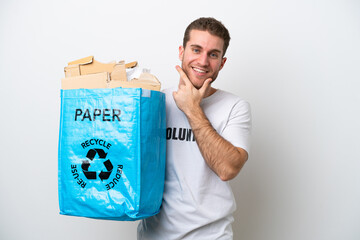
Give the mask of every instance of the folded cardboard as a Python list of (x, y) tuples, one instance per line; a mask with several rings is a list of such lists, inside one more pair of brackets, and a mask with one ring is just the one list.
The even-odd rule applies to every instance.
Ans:
[(70, 62), (68, 64), (64, 69), (65, 73), (65, 78), (62, 79), (61, 86), (62, 89), (73, 89), (86, 88), (90, 89), (97, 88), (113, 88), (117, 87), (130, 88), (141, 88), (159, 91), (161, 87), (161, 84), (155, 76), (149, 73), (142, 73), (138, 79), (135, 78), (128, 81), (126, 73), (126, 69), (137, 67), (137, 62), (131, 62), (127, 64), (123, 61), (108, 63), (102, 63), (95, 60), (93, 56), (87, 57)]

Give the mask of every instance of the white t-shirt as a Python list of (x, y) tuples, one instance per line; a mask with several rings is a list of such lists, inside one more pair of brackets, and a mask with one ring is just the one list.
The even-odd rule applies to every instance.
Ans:
[[(138, 239), (145, 240), (167, 240), (184, 239), (209, 240), (220, 239), (227, 240), (232, 239), (232, 231), (231, 224), (233, 220), (232, 215), (236, 208), (235, 200), (229, 183), (221, 180), (207, 165), (201, 154), (185, 114), (176, 106), (172, 94), (177, 88), (165, 89), (166, 99), (167, 133), (167, 156), (164, 192), (162, 206), (159, 214), (141, 221), (138, 227)], [(240, 98), (232, 94), (218, 89), (214, 94), (202, 100), (201, 107), (214, 128), (219, 134), (235, 146), (240, 147), (249, 152), (251, 123), (251, 116), (249, 104)]]

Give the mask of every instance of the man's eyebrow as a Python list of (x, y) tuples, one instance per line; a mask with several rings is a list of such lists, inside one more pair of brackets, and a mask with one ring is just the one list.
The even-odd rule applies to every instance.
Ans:
[(221, 50), (215, 49), (214, 49), (209, 52), (214, 52), (221, 53)]
[(191, 47), (195, 48), (193, 47), (197, 48), (201, 48), (202, 50), (202, 47), (201, 46), (196, 44), (193, 44), (189, 46)]
[[(202, 49), (202, 47), (201, 46), (196, 44), (193, 44), (189, 46), (193, 48), (198, 48)], [(221, 53), (221, 50), (217, 49), (213, 49), (208, 52), (214, 52)]]

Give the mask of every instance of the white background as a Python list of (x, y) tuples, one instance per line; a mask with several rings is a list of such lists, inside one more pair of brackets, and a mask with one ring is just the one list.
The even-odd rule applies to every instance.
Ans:
[(49, 239), (88, 239), (136, 239), (136, 222), (103, 221), (59, 215), (57, 188), (57, 156), (60, 102), (60, 79), (64, 76), (63, 69), (67, 62), (91, 55), (104, 62), (115, 60), (139, 61), (140, 65), (150, 68), (166, 88), (178, 83), (178, 75), (174, 67), (178, 63), (178, 51), (185, 27), (193, 20), (201, 16), (212, 16), (218, 18), (228, 27), (232, 38), (227, 56), (228, 60), (213, 86), (241, 95), (251, 103), (253, 118), (252, 149), (249, 160), (237, 178), (231, 182), (238, 205), (233, 226), (236, 240), (360, 240), (360, 114), (359, 110), (360, 98), (360, 3), (356, 0), (295, 0), (183, 1), (84, 1), (16, 1), (2, 0), (0, 4), (0, 146), (1, 150), (0, 171), (0, 240)]

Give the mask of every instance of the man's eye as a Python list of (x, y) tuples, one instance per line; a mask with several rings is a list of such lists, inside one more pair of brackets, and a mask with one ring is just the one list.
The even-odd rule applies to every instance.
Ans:
[(213, 58), (218, 58), (218, 54), (214, 53), (212, 53), (209, 55)]
[(194, 54), (195, 53), (199, 53), (201, 51), (198, 49), (193, 49)]

